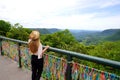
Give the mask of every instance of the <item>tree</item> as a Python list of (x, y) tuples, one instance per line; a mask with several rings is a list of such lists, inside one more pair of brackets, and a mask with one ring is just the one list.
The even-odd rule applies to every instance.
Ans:
[(26, 28), (22, 28), (24, 27), (18, 23), (16, 23), (7, 34), (7, 38), (8, 37), (21, 40), (27, 41), (28, 39), (29, 33), (30, 35), (31, 30)]
[(52, 34), (48, 34), (44, 36), (45, 37), (41, 39), (45, 42), (45, 45), (49, 43), (50, 46), (59, 48), (63, 47), (63, 49), (65, 45), (69, 45), (73, 43), (76, 43), (77, 42), (73, 36), (68, 30), (66, 30), (62, 31), (56, 32)]
[(11, 29), (11, 24), (10, 23), (3, 20), (0, 20), (0, 35), (6, 36), (6, 33), (10, 31), (9, 30)]

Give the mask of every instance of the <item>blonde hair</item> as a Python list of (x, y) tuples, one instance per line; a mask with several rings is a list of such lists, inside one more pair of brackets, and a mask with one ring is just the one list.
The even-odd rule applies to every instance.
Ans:
[(40, 44), (40, 33), (37, 31), (32, 31), (29, 36), (29, 40), (30, 38), (31, 40), (28, 44), (29, 47), (31, 52), (34, 54), (35, 53), (38, 51), (38, 48)]

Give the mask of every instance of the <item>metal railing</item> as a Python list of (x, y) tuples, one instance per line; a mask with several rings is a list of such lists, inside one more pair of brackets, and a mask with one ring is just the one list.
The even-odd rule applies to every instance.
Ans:
[[(50, 46), (48, 50), (54, 52), (56, 52), (62, 54), (67, 55), (67, 60), (68, 64), (67, 62), (66, 76), (66, 80), (72, 80), (71, 76), (72, 66), (71, 68), (71, 63), (68, 62), (71, 62), (73, 57), (75, 57), (79, 59), (88, 61), (101, 64), (104, 65), (112, 67), (116, 69), (119, 69), (120, 71), (120, 62), (107, 59), (96, 57), (88, 55), (75, 52), (64, 50), (56, 48), (51, 47)], [(27, 44), (27, 42), (19, 40), (9, 38), (1, 36), (0, 37), (0, 42), (4, 41), (2, 40), (7, 40), (15, 42), (17, 42), (19, 46), (18, 49), (18, 51), (19, 55), (18, 53), (19, 57), (19, 67), (21, 68), (22, 67), (21, 64), (21, 54), (20, 56), (21, 53), (20, 48), (21, 44)], [(1, 55), (2, 53), (2, 46), (0, 49), (1, 51)], [(45, 47), (44, 45), (43, 48)]]

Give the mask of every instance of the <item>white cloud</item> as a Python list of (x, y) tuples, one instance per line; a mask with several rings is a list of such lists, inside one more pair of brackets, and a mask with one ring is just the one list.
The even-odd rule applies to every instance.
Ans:
[(48, 19), (42, 21), (42, 23), (56, 24), (64, 26), (61, 24), (65, 24), (67, 26), (71, 25), (72, 26), (83, 23), (84, 21), (88, 19), (93, 17), (95, 15), (93, 14), (85, 14), (81, 15), (77, 15), (65, 16), (58, 16), (52, 17)]
[(119, 23), (120, 19), (120, 15), (116, 16), (106, 17), (102, 18), (104, 17), (94, 17), (98, 14), (85, 14), (81, 15), (77, 15), (69, 16), (63, 17), (65, 16), (59, 16), (53, 17), (49, 19), (42, 21), (41, 24), (45, 24), (42, 26), (47, 27), (45, 26), (50, 26), (51, 23), (51, 26), (59, 26), (61, 29), (61, 25), (63, 29), (68, 29), (66, 28), (73, 29), (83, 29), (87, 30), (85, 29), (96, 30), (101, 30), (111, 28), (120, 28), (120, 24)]
[[(7, 17), (11, 19), (16, 19), (20, 20), (18, 19), (22, 20), (20, 19), (29, 20), (33, 19), (36, 20), (41, 19), (45, 17), (47, 17), (51, 15), (56, 15), (56, 13), (57, 13), (61, 10), (68, 7), (73, 6), (75, 2), (72, 0), (58, 0), (60, 1), (54, 0), (41, 0), (43, 1), (39, 0), (1, 0), (1, 1), (0, 5), (2, 5), (0, 8), (1, 13), (0, 14), (5, 17)], [(6, 6), (5, 7), (4, 10), (2, 6)]]
[(107, 1), (103, 3), (100, 7), (103, 8), (111, 6), (118, 5), (120, 4), (120, 0), (107, 0)]
[[(4, 19), (9, 21), (13, 23), (17, 23), (17, 22), (21, 24), (26, 27), (43, 27), (48, 28), (53, 27), (60, 28), (64, 27), (63, 28), (88, 29), (101, 29), (110, 28), (110, 26), (120, 26), (120, 22), (119, 24), (120, 19), (120, 15), (110, 16), (105, 16), (103, 15), (107, 15), (109, 13), (105, 12), (99, 13), (96, 11), (89, 13), (79, 14), (81, 13), (75, 14), (73, 13), (76, 13), (78, 11), (82, 12), (83, 9), (91, 8), (105, 8), (111, 6), (117, 5), (120, 4), (120, 0), (0, 0), (0, 19)], [(98, 17), (102, 15), (104, 16), (104, 17)], [(64, 14), (68, 14), (69, 15), (64, 15)], [(70, 12), (71, 14), (68, 13)], [(96, 28), (97, 27), (99, 28)]]

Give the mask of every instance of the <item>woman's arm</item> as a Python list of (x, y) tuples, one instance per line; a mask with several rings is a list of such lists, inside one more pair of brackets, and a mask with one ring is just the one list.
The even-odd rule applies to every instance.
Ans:
[(42, 51), (42, 54), (44, 54), (44, 53), (49, 47), (50, 46), (46, 46)]

